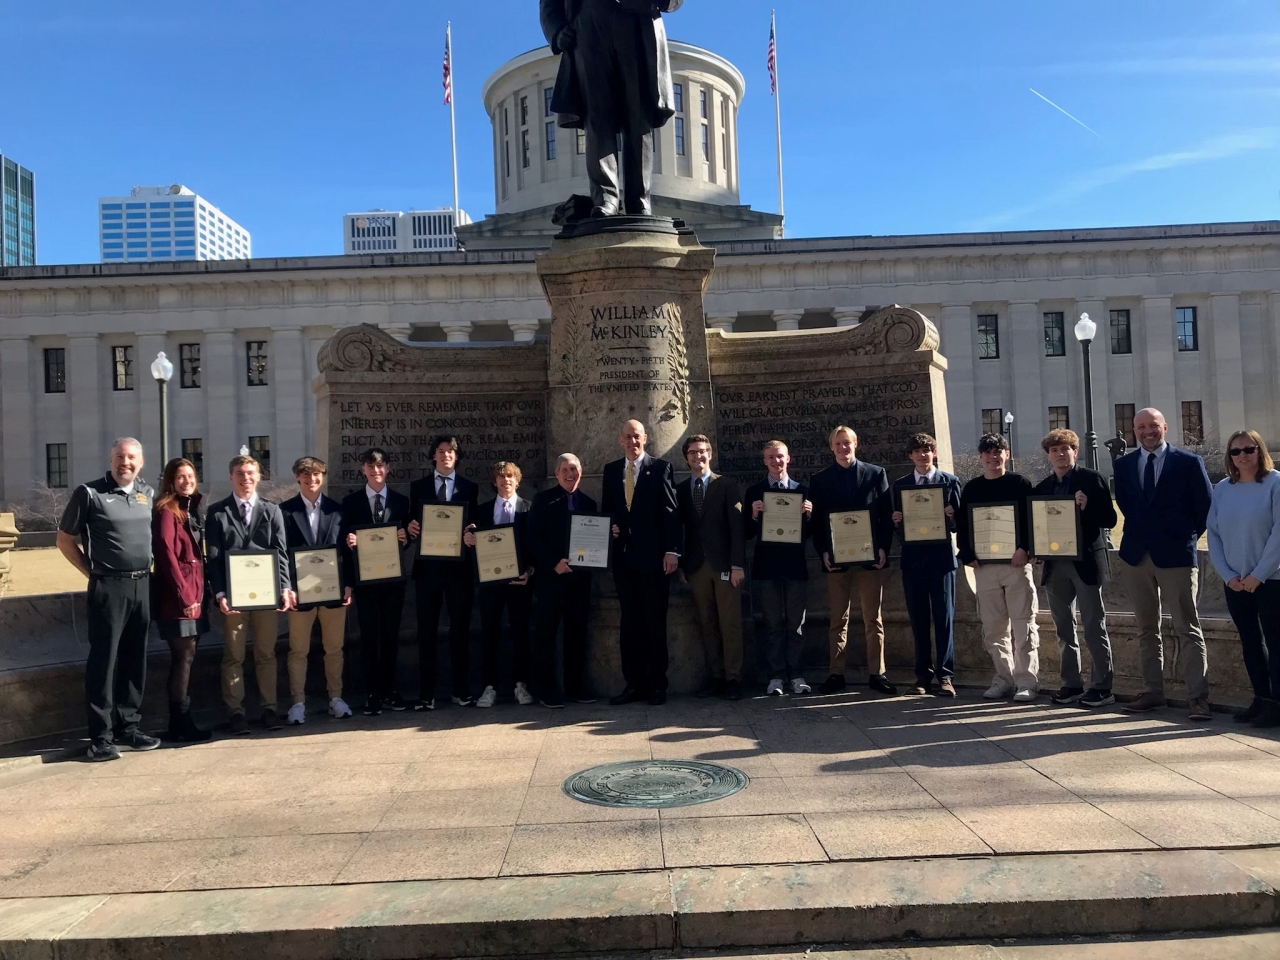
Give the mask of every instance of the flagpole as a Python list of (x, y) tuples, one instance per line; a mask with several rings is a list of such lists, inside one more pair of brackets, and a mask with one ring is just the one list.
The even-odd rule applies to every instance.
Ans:
[(453, 181), (453, 201), (455, 244), (456, 248), (456, 231), (459, 225), (459, 198), (456, 123), (453, 89), (453, 78), (454, 74), (451, 38), (451, 22), (447, 22), (446, 37), (446, 44), (448, 53), (450, 76), (450, 94), (449, 98)]
[(783, 176), (783, 162), (780, 99), (780, 83), (778, 79), (776, 17), (776, 10), (771, 12), (771, 31), (774, 38), (775, 51), (774, 56), (774, 91), (777, 153), (778, 195), (779, 215), (783, 217), (783, 222), (780, 226), (780, 237), (785, 235), (785, 218)]

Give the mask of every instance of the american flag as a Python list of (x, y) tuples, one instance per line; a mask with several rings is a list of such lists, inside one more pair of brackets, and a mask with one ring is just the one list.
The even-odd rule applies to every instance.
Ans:
[(444, 98), (443, 103), (447, 105), (451, 104), (453, 95), (450, 33), (447, 30), (445, 49), (443, 63), (443, 80)]
[(771, 25), (767, 58), (767, 65), (770, 77), (771, 94), (776, 96), (777, 92), (777, 55), (775, 25), (771, 18)]

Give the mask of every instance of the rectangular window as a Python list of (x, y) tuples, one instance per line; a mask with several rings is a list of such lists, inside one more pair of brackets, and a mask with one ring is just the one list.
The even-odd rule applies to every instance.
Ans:
[(546, 121), (545, 126), (546, 152), (546, 159), (549, 161), (556, 159), (556, 125), (555, 121)]
[(133, 346), (116, 346), (112, 348), (113, 354), (113, 390), (118, 391), (128, 391), (134, 389), (134, 373), (133, 368), (134, 350)]
[(1115, 404), (1115, 427), (1117, 434), (1122, 435), (1130, 448), (1137, 446), (1133, 427), (1136, 410), (1134, 404)]
[(504, 107), (503, 110), (503, 135), (506, 136), (510, 134), (510, 112), (508, 108)]
[(66, 488), (68, 484), (68, 460), (66, 443), (46, 444), (46, 477), (48, 486), (52, 488)]
[(701, 126), (701, 145), (703, 161), (708, 163), (710, 159), (709, 152), (710, 148), (709, 131), (709, 125), (704, 122)]
[(686, 156), (685, 137), (685, 122), (683, 117), (676, 117), (674, 120), (674, 138), (676, 154), (680, 156)]
[(1003, 408), (986, 408), (982, 410), (982, 430), (983, 434), (1001, 435), (1003, 427)]
[(1204, 443), (1204, 434), (1202, 414), (1202, 405), (1200, 401), (1183, 401), (1181, 405), (1182, 419), (1182, 441), (1184, 446), (1196, 446)]
[(700, 112), (700, 117), (705, 120), (709, 118), (708, 101), (708, 92), (704, 89), (699, 90)]
[(552, 103), (554, 96), (554, 88), (549, 87), (544, 90), (544, 116), (549, 118), (555, 116), (552, 107)]
[(979, 359), (999, 359), (998, 315), (978, 315), (977, 319), (978, 337), (979, 341), (978, 352)]
[(586, 141), (586, 137), (585, 130), (580, 129), (576, 130), (575, 144), (576, 154), (580, 156), (585, 155)]
[(1182, 352), (1198, 351), (1197, 311), (1195, 307), (1183, 307), (1176, 310), (1176, 319), (1178, 350)]
[(1065, 356), (1065, 343), (1064, 312), (1045, 312), (1043, 316), (1044, 330), (1045, 356), (1052, 357)]
[(528, 97), (520, 97), (520, 126), (527, 126), (529, 122), (529, 114)]
[(1048, 425), (1050, 430), (1064, 429), (1062, 430), (1070, 429), (1069, 414), (1069, 406), (1050, 406), (1048, 409)]
[(1116, 355), (1132, 354), (1132, 344), (1130, 320), (1130, 310), (1110, 310), (1111, 354)]
[(252, 386), (268, 385), (268, 354), (266, 341), (248, 341), (246, 345), (247, 367), (247, 385)]
[(44, 367), (45, 393), (66, 393), (65, 362), (65, 348), (47, 348), (43, 350), (44, 360)]
[(522, 168), (527, 169), (530, 167), (530, 142), (529, 131), (526, 129), (521, 131), (521, 148)]
[(201, 372), (201, 343), (185, 343), (179, 345), (180, 365), (180, 388), (199, 388), (201, 384), (200, 380)]
[(182, 457), (188, 460), (194, 465), (198, 482), (203, 482), (204, 478), (203, 471), (203, 451), (202, 438), (185, 438), (181, 440)]
[(270, 459), (271, 455), (269, 436), (250, 436), (249, 441), (249, 452), (260, 464), (262, 478), (269, 478), (271, 473)]
[(679, 114), (684, 112), (683, 93), (683, 84), (678, 83), (673, 85), (674, 103), (674, 111)]
[(722, 168), (727, 170), (727, 162), (729, 149), (728, 144), (729, 118), (728, 101), (722, 97), (721, 104), (721, 164)]

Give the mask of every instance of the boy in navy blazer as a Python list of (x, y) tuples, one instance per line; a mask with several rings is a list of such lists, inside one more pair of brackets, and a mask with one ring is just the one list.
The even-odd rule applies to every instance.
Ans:
[[(926, 543), (908, 541), (902, 531), (902, 498), (916, 485), (941, 486), (949, 534), (954, 528), (954, 519), (960, 507), (961, 486), (958, 477), (937, 468), (936, 440), (925, 432), (911, 436), (909, 455), (915, 469), (893, 483), (895, 508), (892, 519), (902, 538), (901, 566), (904, 596), (915, 645), (915, 669), (917, 682), (912, 692), (919, 696), (933, 692), (942, 697), (954, 697), (954, 603), (957, 562), (954, 541)], [(937, 690), (931, 686), (936, 679)]]
[(1165, 706), (1162, 641), (1160, 632), (1162, 607), (1171, 614), (1174, 634), (1179, 643), (1191, 720), (1209, 720), (1206, 646), (1195, 603), (1198, 578), (1197, 543), (1206, 526), (1213, 490), (1202, 458), (1167, 443), (1168, 425), (1162, 412), (1146, 407), (1135, 416), (1134, 429), (1140, 448), (1115, 461), (1116, 502), (1125, 519), (1120, 552), (1121, 568), (1137, 622), (1145, 692), (1122, 708), (1130, 712), (1143, 712)]

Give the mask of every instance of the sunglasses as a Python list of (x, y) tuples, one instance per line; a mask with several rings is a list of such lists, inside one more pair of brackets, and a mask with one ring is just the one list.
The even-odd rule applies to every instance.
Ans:
[(1252, 455), (1256, 453), (1259, 448), (1255, 445), (1251, 445), (1239, 448), (1231, 448), (1229, 451), (1230, 456), (1235, 457), (1246, 455)]

